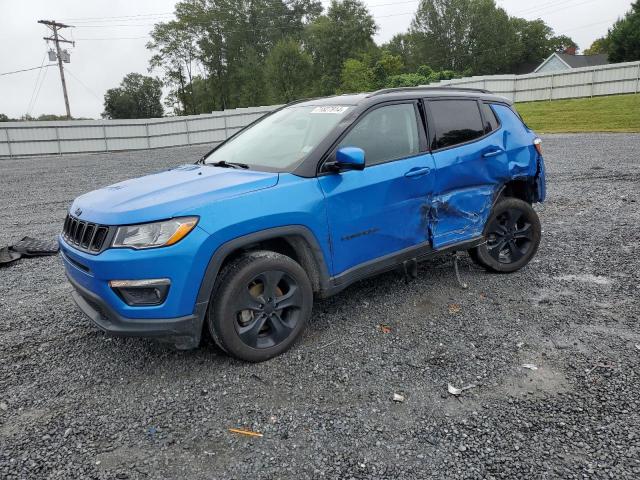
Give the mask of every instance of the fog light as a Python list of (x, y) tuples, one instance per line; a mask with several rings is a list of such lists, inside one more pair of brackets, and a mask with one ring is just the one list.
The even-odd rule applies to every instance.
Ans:
[(166, 300), (170, 285), (170, 279), (163, 279), (131, 280), (113, 280), (109, 282), (109, 285), (124, 302), (131, 306), (149, 306), (162, 304)]

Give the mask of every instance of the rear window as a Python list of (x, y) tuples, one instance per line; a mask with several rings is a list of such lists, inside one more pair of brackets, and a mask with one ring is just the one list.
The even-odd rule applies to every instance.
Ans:
[(478, 104), (475, 100), (438, 100), (429, 102), (429, 107), (433, 117), (435, 125), (435, 138), (432, 145), (432, 149), (440, 149), (471, 141), (484, 135), (484, 128)]
[(485, 133), (489, 133), (498, 129), (499, 127), (499, 123), (493, 110), (490, 104), (482, 103), (481, 106), (482, 111), (485, 123)]

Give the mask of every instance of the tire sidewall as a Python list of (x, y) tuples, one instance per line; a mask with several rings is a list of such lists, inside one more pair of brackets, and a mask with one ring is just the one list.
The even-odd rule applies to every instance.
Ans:
[[(287, 350), (296, 340), (304, 329), (311, 314), (313, 302), (313, 292), (308, 276), (299, 264), (287, 256), (271, 252), (253, 252), (241, 258), (221, 277), (219, 286), (211, 297), (212, 306), (209, 311), (208, 319), (210, 330), (215, 341), (228, 353), (237, 358), (248, 361), (257, 362), (267, 360)], [(299, 321), (289, 336), (279, 344), (268, 348), (258, 349), (247, 346), (240, 338), (235, 327), (234, 312), (230, 311), (228, 307), (241, 290), (247, 287), (250, 281), (261, 273), (269, 270), (276, 270), (284, 272), (293, 278), (302, 292), (303, 298)]]
[(523, 258), (516, 262), (510, 263), (501, 263), (491, 256), (489, 252), (486, 243), (476, 248), (475, 255), (478, 262), (487, 268), (493, 271), (503, 273), (509, 273), (514, 272), (526, 266), (535, 255), (538, 249), (541, 239), (541, 226), (539, 218), (536, 212), (528, 202), (515, 198), (504, 198), (495, 205), (487, 221), (484, 234), (486, 240), (488, 226), (501, 214), (508, 209), (516, 209), (521, 211), (527, 216), (527, 221), (531, 224), (533, 233), (532, 240), (532, 247)]

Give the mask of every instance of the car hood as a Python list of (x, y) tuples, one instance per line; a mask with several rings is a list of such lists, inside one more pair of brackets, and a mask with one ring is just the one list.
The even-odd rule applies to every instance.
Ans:
[(193, 210), (221, 199), (240, 195), (275, 186), (278, 181), (278, 174), (236, 169), (197, 165), (184, 165), (169, 170), (121, 182), (90, 192), (79, 197), (72, 204), (70, 213), (88, 221), (106, 225), (120, 225), (154, 221), (188, 214)]

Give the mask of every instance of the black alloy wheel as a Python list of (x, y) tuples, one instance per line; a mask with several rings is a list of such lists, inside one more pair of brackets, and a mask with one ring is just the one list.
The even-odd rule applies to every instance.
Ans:
[(230, 355), (243, 360), (257, 362), (269, 359), (287, 350), (299, 336), (310, 318), (313, 300), (313, 293), (310, 280), (300, 265), (288, 256), (269, 251), (253, 251), (243, 255), (225, 267), (218, 277), (217, 283), (211, 298), (208, 318), (209, 330), (215, 342)]
[(236, 331), (246, 345), (253, 348), (268, 348), (279, 344), (289, 336), (300, 319), (303, 299), (301, 290), (294, 278), (282, 271), (270, 270), (259, 274), (248, 283), (243, 294), (237, 297), (234, 303)]
[(486, 269), (494, 272), (509, 273), (517, 271), (529, 263), (536, 253), (541, 239), (541, 225), (537, 214), (530, 204), (517, 198), (508, 197), (502, 199), (495, 205), (484, 230), (485, 243), (468, 251), (474, 262)]
[(528, 251), (533, 245), (533, 230), (532, 225), (528, 220), (527, 216), (522, 210), (510, 208), (504, 211), (488, 224), (486, 237), (487, 241), (487, 248), (490, 255), (498, 262), (508, 264), (516, 262), (525, 257)]

